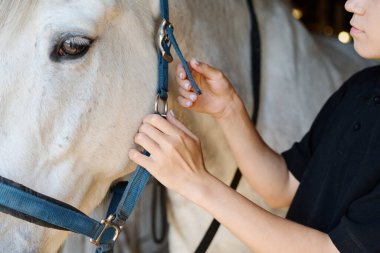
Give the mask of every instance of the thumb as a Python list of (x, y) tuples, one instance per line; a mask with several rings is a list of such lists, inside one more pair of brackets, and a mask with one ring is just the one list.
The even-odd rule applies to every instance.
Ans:
[(195, 139), (197, 138), (183, 123), (176, 119), (174, 112), (171, 110), (170, 110), (166, 117), (169, 122), (180, 130), (185, 133), (192, 138)]
[(210, 79), (219, 79), (222, 73), (221, 71), (205, 63), (200, 62), (194, 58), (190, 61), (190, 66), (196, 71), (203, 75), (205, 78)]

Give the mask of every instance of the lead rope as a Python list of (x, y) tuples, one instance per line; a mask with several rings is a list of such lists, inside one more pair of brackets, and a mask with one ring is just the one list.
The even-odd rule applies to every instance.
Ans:
[[(252, 75), (253, 85), (254, 109), (253, 110), (252, 120), (256, 125), (258, 116), (260, 99), (261, 59), (261, 48), (259, 28), (257, 18), (252, 1), (253, 0), (247, 0), (247, 3), (249, 10), (251, 22), (251, 41), (252, 45), (251, 52)], [(195, 253), (205, 253), (209, 247), (219, 228), (220, 224), (215, 218), (213, 220), (201, 241), (196, 250)], [(242, 176), (241, 171), (237, 168), (234, 176), (230, 186), (232, 189), (236, 190), (238, 186)]]

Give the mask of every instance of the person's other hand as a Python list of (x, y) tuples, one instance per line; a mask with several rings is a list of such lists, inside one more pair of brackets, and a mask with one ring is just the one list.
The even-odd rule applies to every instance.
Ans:
[(189, 67), (195, 81), (203, 93), (201, 95), (197, 95), (194, 91), (183, 67), (181, 63), (177, 67), (176, 79), (179, 86), (179, 96), (177, 100), (180, 105), (186, 108), (189, 108), (195, 111), (212, 115), (216, 118), (220, 118), (224, 116), (226, 109), (237, 97), (236, 92), (231, 83), (221, 71), (205, 63), (201, 63), (194, 59), (189, 62)]

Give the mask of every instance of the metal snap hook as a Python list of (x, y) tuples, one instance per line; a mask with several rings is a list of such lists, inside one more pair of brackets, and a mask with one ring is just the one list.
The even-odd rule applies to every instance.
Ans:
[(165, 51), (164, 46), (163, 48), (164, 42), (170, 49), (171, 43), (166, 32), (166, 28), (169, 26), (172, 26), (170, 22), (169, 22), (165, 19), (163, 19), (158, 31), (157, 40), (157, 47), (161, 54), (164, 59), (169, 63), (170, 63), (173, 61), (173, 57), (170, 55), (170, 51), (169, 53)]

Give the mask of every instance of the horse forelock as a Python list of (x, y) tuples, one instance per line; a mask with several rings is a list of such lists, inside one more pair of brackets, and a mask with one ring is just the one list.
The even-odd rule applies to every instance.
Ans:
[(34, 10), (39, 0), (30, 0), (26, 1), (22, 0), (6, 0), (4, 1), (0, 1), (0, 32), (6, 30), (16, 31), (23, 26), (28, 19), (29, 19), (30, 15)]

